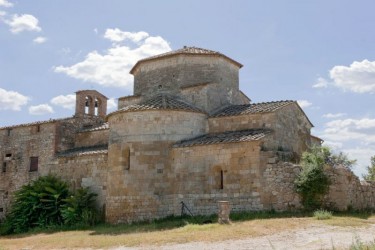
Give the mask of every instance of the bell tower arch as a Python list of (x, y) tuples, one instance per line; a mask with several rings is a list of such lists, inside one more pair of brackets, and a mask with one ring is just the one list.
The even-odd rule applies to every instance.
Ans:
[(81, 90), (76, 92), (76, 107), (75, 116), (85, 116), (83, 115), (98, 116), (104, 118), (105, 118), (107, 109), (107, 102), (108, 98), (97, 91), (95, 90)]

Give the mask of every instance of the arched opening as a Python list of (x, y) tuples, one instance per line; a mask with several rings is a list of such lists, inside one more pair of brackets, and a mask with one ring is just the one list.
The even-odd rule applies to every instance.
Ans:
[(225, 172), (221, 166), (214, 166), (212, 169), (212, 188), (216, 189), (217, 190), (223, 190), (224, 188), (224, 186)]
[(94, 113), (96, 117), (97, 116), (99, 115), (99, 111), (101, 106), (101, 100), (99, 98), (95, 97), (95, 103), (94, 107), (95, 109)]
[(224, 171), (222, 170), (220, 170), (220, 182), (219, 189), (223, 190), (224, 188)]
[(122, 149), (121, 160), (121, 165), (123, 166), (124, 170), (129, 170), (130, 168), (130, 148), (127, 146)]
[(85, 109), (84, 113), (86, 114), (90, 114), (90, 108), (92, 105), (92, 101), (93, 103), (92, 97), (88, 96), (86, 96), (85, 99)]

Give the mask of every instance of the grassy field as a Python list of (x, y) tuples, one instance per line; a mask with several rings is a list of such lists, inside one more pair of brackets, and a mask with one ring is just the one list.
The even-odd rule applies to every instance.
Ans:
[(366, 214), (342, 214), (334, 215), (330, 220), (318, 220), (307, 214), (299, 214), (295, 215), (286, 213), (280, 214), (258, 213), (247, 213), (247, 214), (232, 215), (232, 223), (228, 225), (220, 225), (216, 223), (210, 223), (216, 221), (216, 217), (184, 218), (170, 218), (150, 223), (142, 223), (130, 225), (118, 225), (114, 226), (106, 225), (99, 225), (89, 229), (72, 230), (66, 229), (59, 231), (55, 229), (40, 231), (35, 231), (24, 234), (2, 237), (0, 237), (0, 249), (23, 249), (82, 248), (105, 248), (121, 246), (143, 246), (152, 245), (154, 246), (173, 243), (183, 243), (200, 241), (207, 242), (242, 239), (251, 237), (269, 235), (289, 230), (296, 230), (305, 228), (314, 225), (331, 225), (341, 227), (365, 227), (371, 224), (375, 223), (375, 216), (371, 216)]

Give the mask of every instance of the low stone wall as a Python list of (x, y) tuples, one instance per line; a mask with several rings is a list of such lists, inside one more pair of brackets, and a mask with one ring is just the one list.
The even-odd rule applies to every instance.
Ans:
[[(354, 209), (353, 210), (375, 209), (375, 182), (361, 181), (351, 170), (344, 167), (327, 167), (325, 170), (326, 174), (329, 176), (331, 183), (328, 193), (324, 198), (324, 206), (329, 209), (342, 211)], [(302, 208), (300, 197), (295, 191), (294, 182), (301, 170), (300, 166), (289, 163), (279, 162), (275, 159), (269, 158), (269, 162), (263, 174), (265, 182), (264, 189), (264, 198), (263, 203), (269, 205), (264, 207), (278, 211), (288, 211)]]
[(269, 210), (272, 209), (278, 211), (287, 211), (294, 210), (302, 208), (299, 195), (295, 192), (294, 182), (301, 170), (300, 166), (291, 163), (283, 162), (279, 162), (275, 156), (274, 158), (269, 158), (267, 166), (263, 174), (263, 177), (265, 182), (264, 189), (265, 193), (264, 202)]
[(331, 182), (329, 192), (325, 198), (325, 205), (330, 208), (341, 211), (353, 209), (356, 210), (371, 209), (371, 210), (375, 209), (375, 182), (360, 181), (358, 177), (350, 170), (346, 168), (342, 167), (328, 168), (326, 171), (330, 178)]

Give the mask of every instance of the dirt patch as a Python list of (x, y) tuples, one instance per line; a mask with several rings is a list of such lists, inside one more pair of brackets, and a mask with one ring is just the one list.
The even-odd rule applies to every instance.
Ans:
[(375, 239), (375, 223), (366, 227), (342, 227), (318, 224), (304, 228), (300, 228), (297, 230), (290, 230), (283, 232), (264, 236), (254, 237), (250, 237), (245, 239), (221, 241), (212, 243), (208, 242), (197, 242), (181, 244), (177, 244), (157, 246), (148, 246), (132, 248), (120, 247), (112, 249), (121, 250), (135, 249), (139, 250), (152, 249), (177, 250), (204, 249), (240, 249), (238, 250), (260, 249), (264, 250), (271, 249), (304, 249), (308, 250), (317, 249), (348, 249), (350, 245), (351, 245), (358, 240), (363, 243), (373, 242)]

